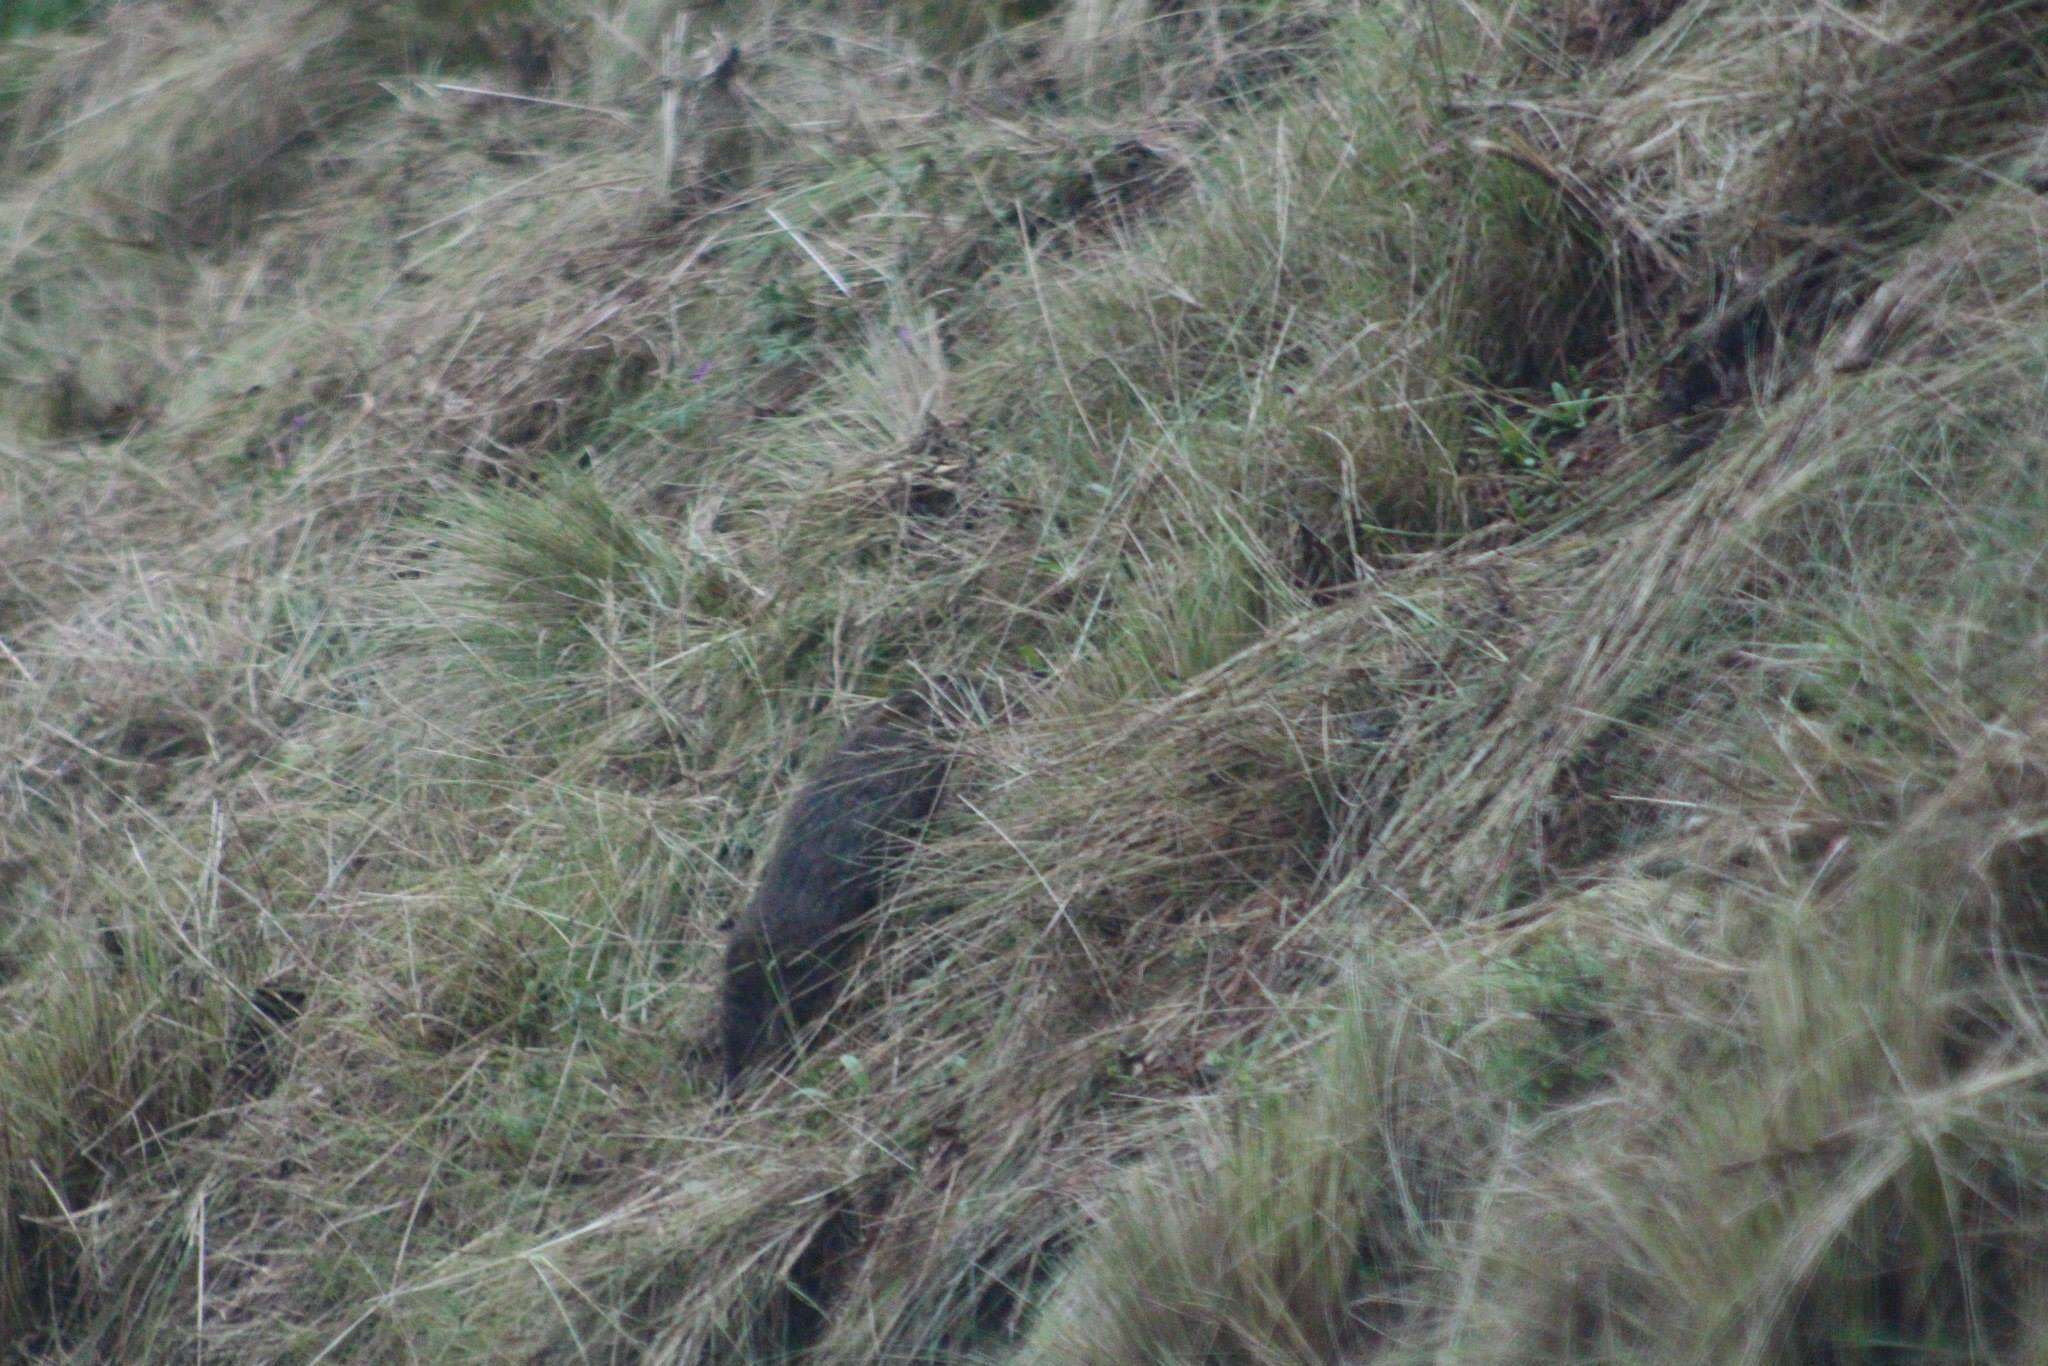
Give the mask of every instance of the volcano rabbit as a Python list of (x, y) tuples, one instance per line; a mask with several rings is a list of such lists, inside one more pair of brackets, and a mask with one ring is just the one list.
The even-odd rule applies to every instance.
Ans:
[(950, 762), (942, 718), (927, 696), (906, 692), (891, 698), (853, 730), (803, 785), (788, 808), (757, 888), (734, 926), (726, 957), (722, 1007), (725, 1089), (733, 1094), (751, 1066), (777, 1056), (792, 1043), (797, 1030), (828, 1004), (868, 916), (887, 894), (903, 853), (940, 798)]

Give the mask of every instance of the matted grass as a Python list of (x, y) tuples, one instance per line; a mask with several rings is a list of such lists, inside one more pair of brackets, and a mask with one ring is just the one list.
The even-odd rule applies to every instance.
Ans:
[[(1487, 3), (694, 7), (611, 5), (124, 5), (0, 58), (0, 1033), (0, 1335), (26, 1360), (1260, 1361), (2029, 1360), (2040, 1348), (2043, 785), (2043, 130), (2048, 124), (2043, 4)], [(961, 724), (954, 783), (828, 1018), (780, 1074), (721, 1106), (713, 1039), (723, 921), (744, 901), (781, 805), (871, 697), (941, 679)], [(744, 58), (712, 130), (700, 74), (735, 41)]]

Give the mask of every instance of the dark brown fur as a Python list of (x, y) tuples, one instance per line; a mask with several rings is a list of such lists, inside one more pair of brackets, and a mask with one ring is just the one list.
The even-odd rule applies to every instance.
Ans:
[(950, 761), (932, 704), (912, 693), (893, 698), (850, 733), (801, 788), (787, 810), (755, 892), (733, 929), (726, 960), (722, 1012), (726, 1088), (732, 1091), (750, 1067), (789, 1046), (799, 1028), (827, 1005), (868, 916), (887, 894), (904, 849), (936, 805)]

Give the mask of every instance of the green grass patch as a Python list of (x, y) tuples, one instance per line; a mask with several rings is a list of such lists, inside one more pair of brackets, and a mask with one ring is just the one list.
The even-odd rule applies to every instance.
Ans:
[(102, 0), (18, 0), (0, 19), (0, 40), (24, 38), (37, 33), (79, 25), (91, 19), (102, 6)]

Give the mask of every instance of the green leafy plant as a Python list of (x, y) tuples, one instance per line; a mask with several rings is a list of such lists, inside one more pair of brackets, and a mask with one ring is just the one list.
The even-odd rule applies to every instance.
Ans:
[(1552, 402), (1528, 408), (1519, 417), (1500, 404), (1488, 403), (1488, 417), (1473, 424), (1473, 430), (1496, 450), (1503, 465), (1512, 471), (1539, 476), (1551, 482), (1559, 481), (1573, 459), (1573, 452), (1554, 450), (1557, 439), (1585, 430), (1594, 411), (1606, 400), (1588, 388), (1574, 390), (1561, 381), (1551, 384)]

